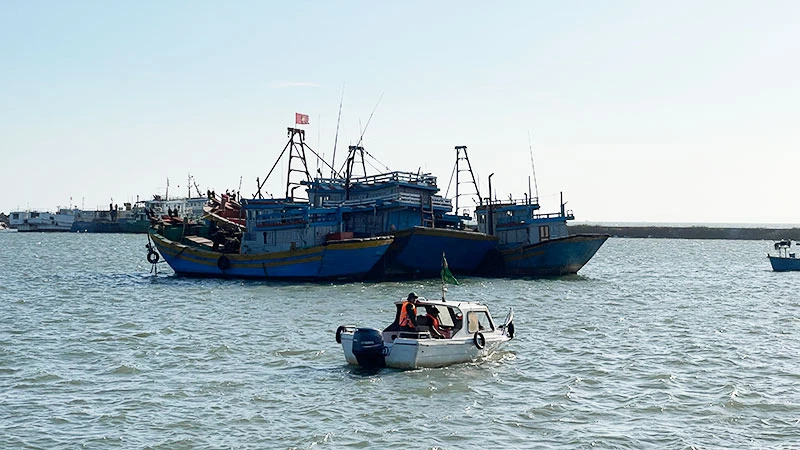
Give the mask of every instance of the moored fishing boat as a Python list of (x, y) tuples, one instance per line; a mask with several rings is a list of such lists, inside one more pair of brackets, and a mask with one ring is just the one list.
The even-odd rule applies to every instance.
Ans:
[(538, 214), (539, 203), (528, 195), (524, 200), (501, 201), (486, 199), (476, 209), (479, 230), (498, 237), (498, 245), (487, 257), (481, 269), (483, 274), (489, 276), (557, 276), (577, 273), (595, 254), (609, 236), (607, 235), (583, 234), (569, 235), (567, 221), (574, 219), (573, 213), (566, 210), (562, 200), (560, 212)]
[(71, 232), (90, 233), (146, 233), (150, 225), (150, 222), (145, 211), (146, 206), (146, 202), (137, 202), (134, 204), (128, 203), (124, 203), (123, 207), (111, 204), (107, 210), (79, 210), (71, 227)]
[[(219, 196), (209, 193), (204, 215), (201, 221), (185, 220), (174, 215), (165, 217), (153, 215), (149, 238), (153, 241), (148, 246), (148, 261), (156, 265), (161, 256), (179, 275), (272, 279), (315, 280), (360, 278), (372, 269), (394, 240), (391, 236), (368, 238), (353, 238), (352, 234), (341, 232), (342, 209), (337, 207), (312, 207), (307, 200), (293, 198), (289, 179), (286, 198), (264, 198), (260, 194), (263, 183), (259, 183), (257, 198), (235, 200), (227, 194)], [(290, 139), (287, 148), (304, 147), (304, 130), (289, 128)]]
[(45, 211), (45, 212), (34, 210), (18, 211), (14, 211), (9, 214), (9, 227), (20, 232), (69, 232), (71, 228), (78, 210), (74, 208), (59, 208), (55, 213)]
[(792, 244), (791, 240), (787, 239), (776, 242), (773, 247), (777, 251), (777, 255), (767, 255), (773, 270), (777, 272), (792, 271), (800, 271), (800, 259), (796, 257), (796, 253), (790, 251)]

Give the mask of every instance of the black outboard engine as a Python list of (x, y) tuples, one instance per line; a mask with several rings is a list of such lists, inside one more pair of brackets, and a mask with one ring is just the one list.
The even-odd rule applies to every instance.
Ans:
[(353, 336), (352, 351), (360, 366), (370, 368), (385, 367), (385, 349), (382, 336), (381, 331), (373, 328), (357, 328)]

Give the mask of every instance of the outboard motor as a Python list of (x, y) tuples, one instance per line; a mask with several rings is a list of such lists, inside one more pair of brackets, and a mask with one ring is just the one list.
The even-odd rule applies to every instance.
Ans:
[(381, 367), (385, 367), (385, 349), (382, 336), (381, 331), (373, 328), (357, 328), (353, 336), (352, 351), (360, 366), (372, 368)]

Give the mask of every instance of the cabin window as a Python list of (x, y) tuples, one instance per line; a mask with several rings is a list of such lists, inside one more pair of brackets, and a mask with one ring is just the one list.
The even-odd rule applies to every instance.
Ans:
[(548, 225), (543, 225), (539, 226), (539, 239), (540, 241), (549, 240), (550, 238), (550, 229)]
[(488, 317), (488, 313), (484, 311), (472, 311), (468, 313), (468, 325), (467, 323), (469, 333), (474, 333), (480, 331), (489, 331), (493, 330), (492, 324)]

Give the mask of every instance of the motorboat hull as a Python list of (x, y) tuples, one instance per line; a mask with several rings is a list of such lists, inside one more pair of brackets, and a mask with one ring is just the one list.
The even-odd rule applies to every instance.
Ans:
[[(496, 352), (510, 339), (507, 335), (498, 332), (484, 335), (486, 344), (479, 349), (472, 338), (466, 339), (421, 339), (399, 338), (390, 343), (385, 343), (385, 367), (401, 369), (435, 368), (474, 361), (488, 356)], [(341, 334), (341, 342), (347, 362), (354, 365), (360, 365), (353, 351), (353, 334)]]
[(769, 260), (772, 267), (773, 271), (779, 272), (792, 271), (800, 271), (800, 259), (794, 257), (790, 257), (776, 256), (768, 255)]

